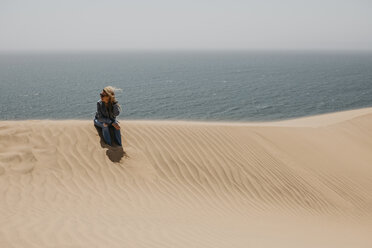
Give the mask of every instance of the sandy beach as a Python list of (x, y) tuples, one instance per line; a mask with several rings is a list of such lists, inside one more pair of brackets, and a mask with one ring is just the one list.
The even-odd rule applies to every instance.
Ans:
[(372, 108), (359, 109), (275, 122), (247, 123), (176, 121), (121, 120), (123, 148), (105, 146), (91, 120), (40, 120), (0, 121), (0, 248), (15, 247), (75, 247), (149, 247), (153, 248), (198, 247), (317, 247), (372, 247)]

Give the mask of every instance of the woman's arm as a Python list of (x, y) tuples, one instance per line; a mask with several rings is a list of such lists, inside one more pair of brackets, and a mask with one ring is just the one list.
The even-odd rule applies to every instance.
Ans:
[(114, 104), (113, 105), (113, 113), (114, 117), (117, 117), (120, 113), (120, 109), (118, 104), (116, 103)]

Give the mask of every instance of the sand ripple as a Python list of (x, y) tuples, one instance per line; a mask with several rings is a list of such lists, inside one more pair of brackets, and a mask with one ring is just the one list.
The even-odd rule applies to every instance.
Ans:
[(122, 121), (123, 150), (104, 147), (91, 121), (61, 120), (0, 121), (0, 247), (372, 247), (372, 152), (372, 109), (368, 108), (278, 123), (253, 124), (213, 123), (170, 121)]

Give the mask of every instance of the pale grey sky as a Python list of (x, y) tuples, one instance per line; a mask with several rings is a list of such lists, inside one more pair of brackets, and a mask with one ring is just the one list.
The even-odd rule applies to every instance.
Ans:
[(85, 50), (178, 49), (304, 49), (372, 50), (372, 1), (368, 0), (216, 0), (135, 0), (131, 1), (107, 0), (0, 0), (0, 51), (27, 50)]

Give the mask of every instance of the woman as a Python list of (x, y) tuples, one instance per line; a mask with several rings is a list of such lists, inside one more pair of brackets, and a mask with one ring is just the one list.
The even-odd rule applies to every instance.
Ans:
[(120, 127), (118, 122), (116, 118), (120, 113), (121, 107), (116, 100), (114, 91), (120, 89), (110, 86), (106, 86), (100, 94), (101, 99), (97, 103), (97, 111), (94, 120), (94, 125), (102, 128), (102, 131), (105, 142), (112, 147), (112, 144), (109, 129), (110, 125), (114, 127), (114, 136), (116, 141), (119, 146), (122, 146), (121, 139)]

